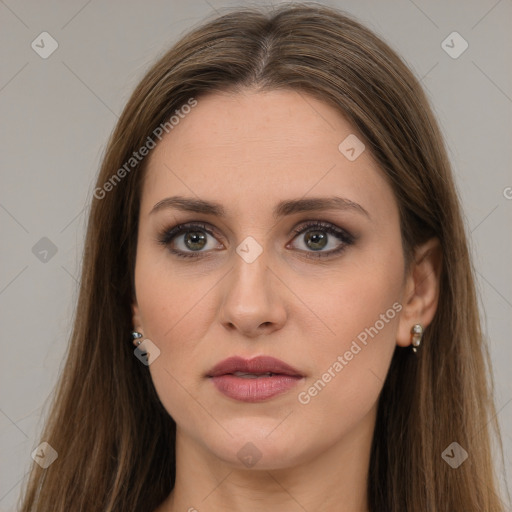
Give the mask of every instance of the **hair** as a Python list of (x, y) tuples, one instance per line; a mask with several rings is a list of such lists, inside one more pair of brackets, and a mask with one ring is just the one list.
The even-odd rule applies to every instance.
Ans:
[[(343, 12), (325, 6), (307, 3), (281, 6), (275, 9), (241, 8), (206, 21), (185, 35), (150, 68), (131, 96), (109, 140), (96, 185), (102, 189), (163, 122), (191, 99), (217, 92), (235, 92), (251, 88), (262, 91), (289, 90), (309, 94), (334, 108), (356, 128), (390, 184), (399, 208), (402, 245), (409, 264), (416, 246), (435, 236), (442, 249), (439, 306), (417, 354), (397, 346), (379, 399), (376, 424), (372, 443), (367, 488), (369, 508), (372, 512), (503, 511), (492, 453), (492, 432), (502, 453), (500, 433), (493, 401), (493, 381), (488, 350), (481, 330), (474, 277), (460, 205), (442, 135), (420, 83), (399, 56), (374, 33)], [(148, 369), (135, 358), (130, 337), (139, 208), (146, 157), (99, 197), (93, 197), (87, 227), (78, 300), (66, 361), (61, 372), (42, 437), (60, 454), (57, 460), (45, 470), (34, 463), (20, 498), (21, 511), (99, 511), (154, 510), (172, 491), (175, 481), (175, 423), (157, 397)], [(455, 470), (442, 460), (441, 454), (454, 440), (469, 452), (469, 458)]]

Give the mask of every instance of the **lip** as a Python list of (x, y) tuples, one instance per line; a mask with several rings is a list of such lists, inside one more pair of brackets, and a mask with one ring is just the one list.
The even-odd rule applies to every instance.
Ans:
[[(216, 365), (205, 375), (211, 379), (217, 390), (226, 396), (239, 401), (248, 402), (257, 402), (264, 401), (286, 392), (296, 385), (304, 376), (298, 370), (278, 359), (268, 356), (259, 356), (248, 360), (237, 356), (223, 360)], [(270, 373), (274, 375), (251, 378), (233, 375), (237, 372), (260, 374)]]
[(239, 356), (235, 356), (226, 359), (216, 364), (207, 374), (208, 377), (216, 377), (222, 375), (231, 374), (235, 372), (258, 373), (271, 373), (299, 377), (304, 376), (296, 369), (284, 362), (271, 356), (258, 356), (251, 359), (245, 359)]

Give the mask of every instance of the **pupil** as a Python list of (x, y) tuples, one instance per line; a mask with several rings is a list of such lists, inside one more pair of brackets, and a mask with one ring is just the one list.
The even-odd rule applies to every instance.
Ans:
[(204, 233), (198, 232), (187, 232), (185, 238), (185, 243), (189, 249), (194, 250), (202, 249), (204, 247), (206, 238)]
[[(318, 231), (314, 231), (306, 233), (306, 239), (307, 237), (306, 243), (308, 247), (314, 250), (318, 250), (324, 248), (327, 242), (327, 238), (325, 233)], [(310, 242), (314, 245), (312, 246), (308, 243)]]

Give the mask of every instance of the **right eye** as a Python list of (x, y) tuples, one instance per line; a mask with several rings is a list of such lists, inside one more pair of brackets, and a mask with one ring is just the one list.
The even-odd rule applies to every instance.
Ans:
[(169, 248), (170, 252), (184, 258), (195, 258), (202, 257), (202, 253), (209, 252), (212, 250), (217, 250), (224, 247), (221, 243), (216, 244), (208, 240), (209, 237), (214, 238), (213, 230), (207, 225), (203, 223), (187, 223), (164, 229), (160, 234), (158, 240), (159, 243)]

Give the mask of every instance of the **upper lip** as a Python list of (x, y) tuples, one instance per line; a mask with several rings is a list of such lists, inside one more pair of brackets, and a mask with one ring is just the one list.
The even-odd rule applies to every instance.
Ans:
[(207, 373), (207, 377), (213, 377), (240, 372), (258, 374), (267, 373), (280, 374), (298, 377), (304, 376), (297, 370), (283, 361), (270, 356), (258, 356), (251, 359), (245, 359), (238, 356), (234, 356), (219, 362)]

